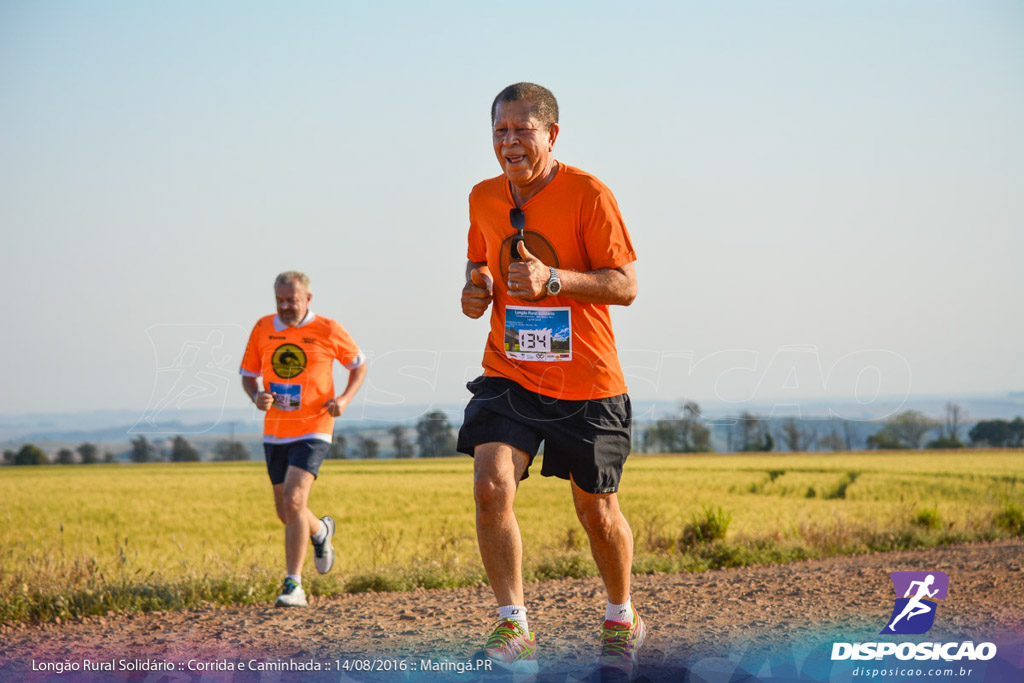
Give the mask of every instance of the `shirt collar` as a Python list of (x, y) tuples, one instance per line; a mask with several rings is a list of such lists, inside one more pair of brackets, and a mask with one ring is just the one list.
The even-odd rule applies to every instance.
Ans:
[[(302, 327), (312, 322), (316, 317), (314, 313), (311, 309), (308, 309), (306, 315), (296, 327)], [(280, 332), (285, 330), (288, 326), (282, 323), (278, 315), (275, 315), (273, 322), (275, 331)]]

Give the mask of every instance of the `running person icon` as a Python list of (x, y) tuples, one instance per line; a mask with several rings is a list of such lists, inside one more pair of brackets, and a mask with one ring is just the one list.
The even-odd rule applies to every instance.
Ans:
[[(933, 585), (935, 581), (935, 576), (929, 573), (924, 580), (911, 582), (907, 592), (910, 599), (898, 616), (896, 616), (888, 626), (888, 630), (895, 632), (894, 626), (905, 617), (908, 621), (913, 617), (931, 612), (934, 607), (921, 601), (925, 597), (934, 597), (939, 591), (937, 588), (933, 591), (929, 591), (929, 587)], [(909, 595), (913, 591), (913, 596)]]

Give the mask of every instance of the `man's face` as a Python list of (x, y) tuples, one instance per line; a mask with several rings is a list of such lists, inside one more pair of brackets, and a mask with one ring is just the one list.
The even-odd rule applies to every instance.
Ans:
[(302, 284), (296, 281), (289, 281), (275, 287), (277, 313), (282, 323), (290, 328), (299, 324), (306, 316), (312, 296), (310, 292), (306, 291)]
[(510, 102), (499, 102), (496, 108), (493, 127), (493, 145), (498, 161), (510, 183), (525, 188), (545, 177), (553, 162), (553, 146), (558, 133), (557, 123), (546, 129), (532, 114), (530, 101), (514, 101)]

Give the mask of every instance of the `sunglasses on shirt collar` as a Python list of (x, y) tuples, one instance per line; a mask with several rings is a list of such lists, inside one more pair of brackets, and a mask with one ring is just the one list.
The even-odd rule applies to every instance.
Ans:
[(524, 241), (525, 215), (521, 208), (516, 207), (509, 210), (509, 219), (512, 226), (519, 233), (512, 238), (510, 250), (511, 260), (520, 260), (519, 244)]

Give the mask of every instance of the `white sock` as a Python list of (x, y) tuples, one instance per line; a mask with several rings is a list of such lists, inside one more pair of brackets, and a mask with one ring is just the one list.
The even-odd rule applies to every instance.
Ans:
[(288, 578), (292, 579), (300, 588), (302, 584), (302, 580), (301, 575), (296, 575), (288, 574), (287, 577)]
[(327, 534), (327, 530), (326, 526), (323, 522), (318, 520), (319, 528), (316, 532), (311, 534), (311, 538), (314, 542), (318, 543), (322, 543), (325, 539)]
[(505, 619), (515, 621), (521, 628), (525, 634), (529, 637), (529, 632), (527, 618), (527, 609), (523, 606), (509, 605), (507, 606), (500, 606), (498, 611), (500, 619)]
[(606, 604), (606, 613), (605, 620), (632, 624), (633, 620), (633, 610), (631, 602), (631, 598), (627, 598), (626, 602), (622, 604), (612, 604), (609, 599)]

